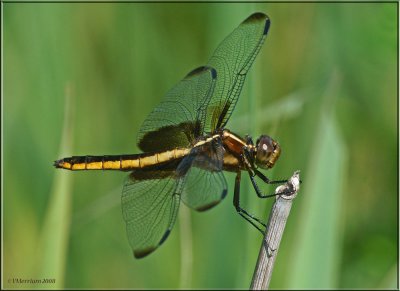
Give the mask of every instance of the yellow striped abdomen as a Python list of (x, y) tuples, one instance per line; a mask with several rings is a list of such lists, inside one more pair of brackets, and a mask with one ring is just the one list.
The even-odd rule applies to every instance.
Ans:
[(141, 169), (172, 161), (177, 159), (181, 159), (189, 153), (190, 149), (175, 149), (157, 153), (148, 153), (129, 155), (103, 156), (76, 156), (65, 158), (55, 161), (54, 166), (57, 168), (72, 170), (116, 170), (127, 171), (137, 169)]

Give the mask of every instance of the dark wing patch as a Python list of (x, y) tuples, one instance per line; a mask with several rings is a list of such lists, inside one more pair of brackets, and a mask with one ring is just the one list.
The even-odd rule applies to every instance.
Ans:
[(247, 73), (260, 50), (270, 26), (270, 21), (267, 15), (260, 13), (254, 13), (241, 23), (232, 33), (227, 36), (217, 48), (207, 65), (215, 68), (218, 74), (214, 92), (208, 107), (207, 112), (206, 131), (213, 131), (217, 128), (221, 128), (225, 126), (232, 113), (237, 102), (245, 80)]
[(141, 138), (138, 142), (138, 147), (144, 151), (149, 152), (162, 151), (171, 149), (179, 146), (186, 147), (190, 141), (200, 134), (201, 126), (200, 121), (189, 121), (185, 122), (175, 125), (171, 125), (160, 127), (152, 131), (145, 132)]
[(195, 138), (203, 134), (206, 109), (214, 90), (216, 77), (216, 71), (212, 68), (203, 66), (192, 71), (182, 80), (177, 84), (167, 93), (162, 101), (148, 116), (143, 123), (139, 132), (138, 139), (138, 145), (140, 149), (146, 152), (151, 151), (160, 151), (167, 150), (178, 147), (188, 147)]

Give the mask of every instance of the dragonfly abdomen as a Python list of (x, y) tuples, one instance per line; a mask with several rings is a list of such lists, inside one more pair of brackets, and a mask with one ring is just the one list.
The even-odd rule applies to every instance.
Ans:
[(88, 155), (86, 156), (74, 156), (61, 159), (54, 162), (55, 167), (74, 171), (79, 170), (113, 170), (128, 171), (138, 169), (142, 169), (179, 159), (180, 159), (188, 154), (190, 150), (185, 148), (183, 149), (174, 149), (162, 152), (152, 153), (148, 153), (125, 155), (115, 155), (93, 156)]

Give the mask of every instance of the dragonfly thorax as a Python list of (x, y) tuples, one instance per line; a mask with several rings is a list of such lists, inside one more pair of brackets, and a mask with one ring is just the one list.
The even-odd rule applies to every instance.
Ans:
[(256, 148), (255, 159), (256, 165), (264, 169), (268, 169), (273, 167), (277, 159), (279, 158), (281, 150), (279, 144), (274, 140), (270, 137), (266, 135), (262, 135), (257, 139), (255, 150)]

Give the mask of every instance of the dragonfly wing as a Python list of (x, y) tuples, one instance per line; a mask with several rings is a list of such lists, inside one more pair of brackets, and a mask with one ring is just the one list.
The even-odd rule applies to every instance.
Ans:
[(220, 140), (216, 140), (202, 146), (194, 148), (188, 156), (182, 161), (177, 170), (178, 172), (181, 171), (186, 173), (182, 194), (182, 201), (189, 207), (198, 211), (204, 211), (209, 209), (218, 204), (227, 195), (227, 185), (226, 180), (222, 171), (223, 163), (224, 149)]
[(175, 222), (179, 208), (181, 187), (180, 186), (182, 179), (176, 178), (173, 171), (148, 171), (138, 170), (131, 173), (127, 178), (125, 182), (122, 194), (122, 210), (124, 219), (126, 223), (126, 228), (129, 241), (135, 257), (140, 258), (146, 256), (152, 252), (166, 240)]
[(168, 150), (177, 147), (188, 147), (195, 138), (203, 134), (206, 109), (214, 90), (216, 78), (216, 71), (211, 67), (206, 67), (202, 66), (192, 71), (166, 94), (162, 102), (156, 107), (152, 111), (145, 120), (140, 129), (138, 137), (138, 145), (140, 149), (146, 152), (150, 152)]
[(224, 199), (227, 193), (227, 184), (223, 172), (213, 172), (196, 167), (192, 167), (188, 173), (185, 184), (184, 189), (182, 193), (182, 201), (189, 207), (198, 211), (204, 211), (209, 209), (215, 206)]
[(266, 37), (270, 24), (268, 16), (262, 13), (254, 13), (245, 20), (230, 34), (219, 45), (208, 62), (208, 66), (215, 68), (218, 74), (215, 89), (207, 110), (207, 115), (206, 130), (211, 132), (218, 128), (224, 128), (232, 113), (237, 102), (245, 80), (247, 73), (254, 61)]

